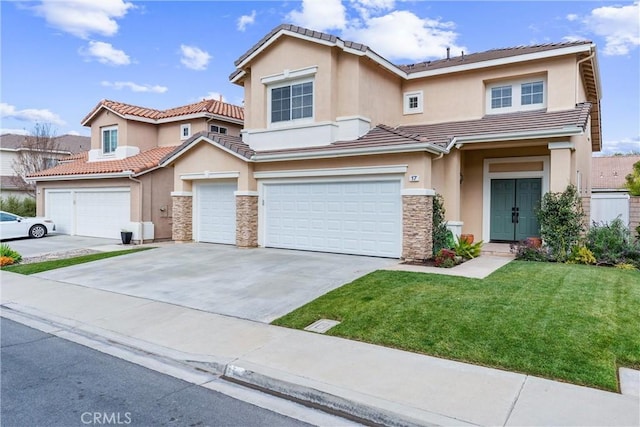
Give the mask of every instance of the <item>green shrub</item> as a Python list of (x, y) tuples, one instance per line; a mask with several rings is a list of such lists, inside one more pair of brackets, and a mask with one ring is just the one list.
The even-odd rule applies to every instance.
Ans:
[(22, 260), (22, 256), (16, 251), (12, 249), (11, 248), (8, 244), (4, 243), (0, 244), (0, 257), (7, 257), (13, 259), (13, 263), (18, 263)]
[(626, 263), (619, 263), (614, 265), (615, 268), (625, 270), (636, 270), (637, 268), (634, 264)]
[(540, 207), (536, 211), (536, 215), (541, 228), (541, 236), (546, 246), (548, 246), (552, 259), (560, 262), (564, 262), (570, 254), (571, 248), (579, 242), (581, 236), (585, 229), (584, 216), (581, 200), (574, 185), (570, 185), (563, 193), (556, 193), (548, 192), (542, 198)]
[(456, 255), (460, 256), (466, 260), (475, 258), (480, 256), (483, 240), (475, 243), (470, 243), (465, 240), (458, 238), (456, 243), (452, 247)]
[(462, 258), (456, 255), (456, 253), (450, 249), (444, 248), (439, 250), (435, 257), (435, 267), (449, 268), (453, 267), (458, 264), (462, 262)]
[(27, 197), (23, 199), (20, 199), (14, 196), (9, 196), (5, 198), (0, 197), (0, 210), (8, 212), (24, 217), (34, 217), (36, 214), (36, 203), (35, 199), (31, 197)]
[(450, 244), (453, 237), (451, 232), (446, 227), (444, 202), (442, 195), (438, 194), (433, 198), (432, 236), (433, 244), (433, 255), (437, 255), (440, 250), (444, 248), (446, 249), (451, 247)]
[(516, 254), (515, 255), (516, 260), (547, 262), (551, 260), (547, 247), (540, 247), (531, 240), (528, 239), (511, 245), (511, 252)]
[(579, 264), (583, 264), (588, 265), (596, 263), (596, 259), (594, 255), (591, 250), (584, 246), (581, 245), (573, 247), (570, 255), (567, 261), (568, 263)]
[(598, 263), (612, 265), (629, 262), (637, 266), (640, 266), (640, 242), (633, 241), (629, 230), (619, 217), (608, 223), (604, 222), (598, 223), (594, 222), (587, 235), (587, 240), (586, 245), (593, 253)]

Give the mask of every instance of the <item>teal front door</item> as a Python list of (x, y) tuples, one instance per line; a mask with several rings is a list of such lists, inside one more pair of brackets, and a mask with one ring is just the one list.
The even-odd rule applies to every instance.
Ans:
[(535, 210), (541, 200), (541, 178), (525, 178), (521, 179), (491, 179), (491, 196), (490, 241), (511, 241), (522, 240), (528, 237), (539, 236), (539, 226), (535, 214)]

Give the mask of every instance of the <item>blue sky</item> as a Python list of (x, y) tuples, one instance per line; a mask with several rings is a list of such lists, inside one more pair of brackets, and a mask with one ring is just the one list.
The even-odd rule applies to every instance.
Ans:
[(211, 97), (242, 105), (242, 87), (231, 84), (228, 79), (237, 58), (272, 29), (282, 23), (291, 23), (334, 34), (344, 39), (363, 43), (396, 64), (412, 63), (444, 57), (448, 45), (454, 55), (512, 46), (580, 39), (590, 39), (597, 44), (603, 92), (602, 109), (604, 153), (640, 151), (640, 14), (638, 1), (494, 1), (307, 0), (301, 1), (162, 1), (88, 0), (0, 1), (1, 45), (0, 127), (2, 132), (30, 132), (36, 122), (52, 124), (57, 134), (71, 133), (89, 136), (89, 129), (79, 124), (84, 116), (103, 98), (159, 109), (175, 107)]

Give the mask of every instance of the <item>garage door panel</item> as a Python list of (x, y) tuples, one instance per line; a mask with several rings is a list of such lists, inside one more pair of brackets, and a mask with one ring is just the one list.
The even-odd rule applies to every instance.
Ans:
[(401, 211), (400, 180), (389, 181), (277, 184), (265, 184), (265, 246), (344, 253), (396, 257), (400, 257), (401, 245)]
[(237, 188), (236, 183), (207, 183), (205, 184), (197, 184), (196, 189), (197, 204), (196, 211), (196, 240), (200, 242), (232, 244), (236, 243), (236, 209), (235, 192)]
[(74, 231), (72, 227), (73, 221), (73, 197), (71, 191), (67, 191), (63, 192), (46, 190), (45, 215), (46, 216), (52, 219), (56, 226), (56, 232), (64, 234), (70, 234)]

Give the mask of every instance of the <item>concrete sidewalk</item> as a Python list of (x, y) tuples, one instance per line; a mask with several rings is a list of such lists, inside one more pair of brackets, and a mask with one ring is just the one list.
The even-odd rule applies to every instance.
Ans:
[(51, 329), (95, 337), (162, 357), (186, 363), (221, 374), (226, 378), (355, 415), (371, 422), (389, 425), (553, 425), (636, 426), (640, 424), (640, 403), (638, 397), (607, 392), (489, 368), (455, 362), (308, 332), (287, 329), (121, 294), (1, 271), (2, 316), (19, 320), (44, 321)]

